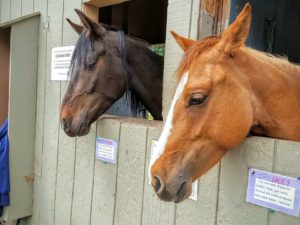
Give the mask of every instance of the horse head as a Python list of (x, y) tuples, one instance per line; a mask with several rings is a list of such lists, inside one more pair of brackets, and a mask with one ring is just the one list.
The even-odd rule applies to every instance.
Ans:
[(243, 46), (249, 31), (251, 19), (251, 8), (248, 3), (235, 21), (220, 37), (209, 37), (200, 41), (184, 38), (173, 32), (173, 36), (179, 45), (184, 51), (184, 55), (177, 72), (179, 82), (161, 135), (158, 142), (158, 150), (160, 154), (149, 168), (151, 183), (156, 193), (162, 200), (179, 202), (189, 197), (192, 183), (218, 162), (228, 150), (240, 144), (247, 135), (251, 127), (253, 116), (253, 111), (250, 97), (247, 90), (240, 84), (239, 71), (235, 67), (235, 57)]
[(70, 80), (64, 97), (62, 103), (60, 116), (62, 125), (65, 132), (70, 136), (81, 136), (89, 133), (90, 125), (117, 100), (123, 95), (126, 89), (126, 71), (123, 60), (124, 56), (123, 50), (124, 46), (124, 35), (122, 31), (114, 32), (107, 29), (92, 20), (79, 10), (75, 10), (82, 22), (83, 26), (74, 23), (67, 19), (70, 24), (79, 35), (72, 58), (69, 72)]

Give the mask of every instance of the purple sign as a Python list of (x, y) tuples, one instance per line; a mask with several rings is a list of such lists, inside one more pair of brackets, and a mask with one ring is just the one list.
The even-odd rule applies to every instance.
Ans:
[(110, 162), (108, 163), (116, 164), (117, 160), (117, 145), (118, 145), (116, 141), (110, 139), (106, 139), (101, 137), (97, 137), (96, 142), (96, 159), (101, 160), (105, 162)]
[(298, 217), (300, 209), (300, 180), (298, 179), (280, 175), (251, 168), (249, 171), (247, 197), (246, 201), (252, 203), (268, 208), (272, 209), (288, 214)]

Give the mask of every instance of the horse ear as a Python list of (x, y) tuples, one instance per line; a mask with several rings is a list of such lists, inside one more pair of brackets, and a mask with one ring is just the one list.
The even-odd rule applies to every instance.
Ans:
[(84, 27), (78, 24), (73, 23), (70, 19), (66, 18), (68, 19), (66, 19), (68, 22), (72, 27), (78, 34), (81, 34), (82, 30), (83, 32)]
[(185, 51), (187, 50), (198, 41), (195, 40), (193, 40), (191, 39), (185, 38), (177, 34), (176, 32), (172, 31), (171, 32), (171, 33), (178, 45)]
[(248, 36), (250, 28), (251, 20), (251, 7), (249, 3), (247, 3), (235, 21), (230, 25), (228, 29), (227, 28), (221, 38), (221, 40), (219, 44), (224, 51), (231, 54), (237, 49), (241, 47), (245, 42)]
[(88, 36), (89, 36), (93, 33), (99, 36), (100, 36), (104, 35), (105, 31), (105, 29), (99, 25), (99, 24), (95, 22), (87, 16), (81, 11), (79, 9), (75, 9), (75, 11), (78, 15), (84, 27), (88, 30), (87, 35)]

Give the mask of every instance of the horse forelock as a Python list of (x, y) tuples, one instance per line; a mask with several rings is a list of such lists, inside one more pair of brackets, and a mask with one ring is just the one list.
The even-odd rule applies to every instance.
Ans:
[(82, 32), (80, 35), (75, 47), (71, 60), (68, 76), (69, 76), (70, 80), (72, 80), (76, 77), (73, 76), (73, 72), (76, 66), (82, 67), (85, 71), (88, 67), (88, 62), (91, 58), (94, 51), (94, 44), (96, 39), (95, 35), (92, 34), (88, 36), (87, 37), (86, 32)]
[(197, 42), (197, 43), (185, 52), (183, 56), (179, 66), (175, 73), (178, 82), (179, 81), (180, 81), (182, 77), (189, 69), (193, 61), (197, 59), (204, 51), (216, 45), (220, 39), (220, 37), (215, 36), (211, 36)]

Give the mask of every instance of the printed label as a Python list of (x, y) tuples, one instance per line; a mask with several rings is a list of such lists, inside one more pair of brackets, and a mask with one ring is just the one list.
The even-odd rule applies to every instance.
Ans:
[(247, 196), (247, 201), (264, 207), (269, 208), (288, 214), (295, 216), (299, 216), (300, 202), (300, 180), (297, 179), (259, 170), (251, 168), (249, 171), (248, 187)]
[(97, 137), (96, 142), (96, 159), (101, 160), (105, 162), (110, 162), (108, 163), (116, 164), (117, 160), (117, 142), (113, 140), (107, 139), (101, 137)]

